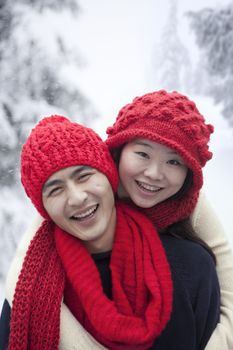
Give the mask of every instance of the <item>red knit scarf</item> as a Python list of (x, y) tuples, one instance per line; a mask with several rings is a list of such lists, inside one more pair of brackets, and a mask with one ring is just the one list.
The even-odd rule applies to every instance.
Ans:
[(64, 291), (64, 270), (72, 286), (71, 295), (75, 295), (75, 302), (71, 297), (69, 306), (77, 319), (84, 322), (84, 326), (98, 340), (111, 349), (128, 349), (135, 350), (148, 349), (164, 328), (170, 317), (172, 302), (172, 285), (170, 271), (161, 242), (152, 225), (144, 216), (123, 204), (117, 204), (117, 224), (110, 265), (112, 276), (112, 301), (107, 298), (103, 291), (100, 276), (94, 261), (81, 242), (77, 239), (56, 227), (54, 232), (55, 236), (56, 248), (54, 243), (52, 226), (47, 221), (39, 229), (28, 250), (16, 288), (12, 310), (10, 341), (9, 350), (29, 349), (58, 350), (61, 299)]
[(12, 306), (11, 315), (9, 345), (8, 350), (24, 350), (28, 349), (39, 350), (53, 350), (58, 349), (60, 328), (60, 307), (64, 289), (64, 284), (65, 278), (64, 271), (57, 253), (53, 236), (53, 223), (44, 220), (30, 244), (17, 282)]
[(179, 199), (169, 199), (157, 204), (153, 207), (144, 209), (136, 206), (130, 199), (124, 199), (124, 202), (133, 207), (147, 216), (152, 222), (157, 229), (163, 229), (179, 221), (189, 218), (193, 211), (197, 203), (199, 195), (199, 191), (192, 188), (191, 190)]
[(112, 275), (112, 301), (105, 296), (101, 283), (100, 276), (93, 260), (81, 242), (57, 227), (55, 231), (55, 238), (57, 247), (68, 278), (73, 290), (66, 292), (68, 304), (72, 311), (88, 331), (99, 341), (111, 349), (148, 349), (165, 326), (170, 316), (172, 300), (172, 287), (170, 271), (161, 242), (152, 225), (144, 216), (120, 203), (117, 207), (117, 223), (114, 243), (111, 258), (110, 267)]

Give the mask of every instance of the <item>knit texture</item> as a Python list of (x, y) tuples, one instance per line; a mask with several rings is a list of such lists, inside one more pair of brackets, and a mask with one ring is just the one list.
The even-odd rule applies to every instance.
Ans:
[(70, 121), (66, 117), (54, 115), (55, 116), (46, 117), (41, 120), (31, 132), (27, 140), (23, 146), (21, 154), (21, 180), (27, 194), (39, 212), (45, 218), (49, 218), (42, 204), (42, 189), (45, 182), (51, 175), (57, 171), (70, 166), (83, 165), (90, 166), (98, 170), (107, 176), (112, 186), (114, 192), (116, 192), (118, 181), (117, 169), (105, 144), (97, 134), (91, 129)]
[(189, 190), (182, 198), (174, 199), (169, 199), (149, 209), (143, 211), (150, 216), (158, 228), (163, 228), (188, 217), (193, 210), (197, 202), (199, 191), (203, 184), (203, 179), (202, 168), (212, 156), (208, 146), (210, 135), (213, 131), (213, 126), (205, 123), (204, 117), (199, 112), (194, 102), (190, 101), (187, 97), (175, 91), (170, 93), (163, 90), (149, 93), (135, 99), (120, 110), (117, 119), (113, 126), (107, 129), (108, 136), (106, 143), (111, 151), (115, 150), (136, 138), (144, 138), (162, 144), (175, 150), (181, 155), (187, 165), (193, 173), (193, 183)]
[(53, 225), (51, 222), (45, 221), (39, 229), (30, 244), (17, 282), (12, 306), (10, 327), (9, 350), (25, 350), (27, 349), (40, 350), (58, 349), (60, 329), (59, 325), (61, 300), (63, 295), (65, 278), (64, 272), (56, 251), (55, 244), (52, 233)]
[[(60, 307), (65, 288), (65, 275), (70, 281), (75, 298), (75, 303), (70, 303), (70, 309), (75, 315), (76, 305), (79, 305), (80, 314), (85, 320), (85, 326), (97, 339), (112, 349), (126, 349), (143, 350), (149, 347), (165, 326), (169, 319), (172, 305), (172, 284), (170, 271), (162, 245), (152, 224), (142, 215), (120, 203), (117, 208), (117, 225), (111, 263), (113, 292), (113, 301), (109, 300), (104, 294), (99, 273), (90, 255), (80, 240), (64, 232), (49, 220), (45, 221), (37, 232), (28, 249), (16, 287), (13, 303), (9, 346), (10, 350), (27, 349), (43, 350), (58, 350), (60, 319)], [(77, 165), (86, 165), (95, 168), (107, 176), (115, 192), (118, 181), (116, 168), (106, 145), (93, 130), (72, 122), (61, 116), (51, 116), (42, 120), (32, 131), (23, 148), (21, 156), (21, 178), (26, 192), (39, 212), (46, 218), (48, 217), (42, 205), (42, 190), (45, 182), (53, 173), (64, 168)]]
[(81, 242), (46, 220), (33, 238), (26, 255), (16, 288), (13, 302), (9, 346), (10, 350), (28, 349), (43, 350), (58, 350), (60, 317), (60, 306), (64, 291), (65, 273), (72, 287), (66, 293), (68, 297), (69, 307), (74, 314), (94, 336), (98, 340), (112, 349), (128, 349), (135, 350), (148, 349), (167, 324), (170, 317), (172, 302), (172, 284), (170, 271), (162, 244), (152, 225), (146, 217), (123, 204), (118, 204), (117, 209), (117, 223), (115, 240), (111, 260), (113, 301), (108, 300), (103, 291), (99, 273), (92, 258)]

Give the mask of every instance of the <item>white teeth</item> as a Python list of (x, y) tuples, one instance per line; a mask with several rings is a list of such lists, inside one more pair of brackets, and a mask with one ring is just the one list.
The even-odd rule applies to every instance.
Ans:
[(137, 181), (136, 182), (140, 188), (144, 189), (151, 192), (157, 192), (161, 190), (162, 188), (154, 186), (144, 183)]
[(95, 212), (97, 208), (97, 205), (80, 214), (74, 215), (71, 217), (77, 219), (81, 219), (85, 218), (89, 216)]

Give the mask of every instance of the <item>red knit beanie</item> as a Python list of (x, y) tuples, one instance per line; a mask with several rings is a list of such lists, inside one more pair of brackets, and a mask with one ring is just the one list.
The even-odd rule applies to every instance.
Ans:
[[(187, 208), (183, 208), (182, 213), (175, 218), (166, 221), (166, 225), (187, 217), (190, 215), (196, 203), (199, 191), (203, 184), (203, 179), (202, 168), (208, 160), (212, 158), (212, 154), (209, 150), (208, 144), (210, 136), (214, 129), (212, 125), (206, 124), (204, 118), (198, 110), (195, 104), (185, 96), (177, 92), (168, 92), (164, 90), (160, 90), (152, 93), (148, 93), (140, 97), (136, 97), (133, 101), (125, 106), (121, 109), (113, 126), (107, 129), (108, 136), (106, 143), (111, 151), (137, 138), (144, 138), (162, 144), (175, 150), (180, 154), (193, 174), (193, 182), (188, 194), (189, 200)], [(165, 222), (160, 225), (164, 227)]]
[(106, 145), (96, 133), (91, 129), (77, 123), (73, 123), (63, 116), (55, 115), (43, 118), (34, 128), (23, 146), (21, 156), (21, 180), (27, 194), (30, 198), (32, 202), (39, 212), (45, 218), (49, 218), (43, 206), (42, 199), (42, 190), (44, 184), (53, 173), (67, 167), (79, 165), (85, 165), (95, 168), (107, 176), (114, 192), (116, 192), (118, 181), (117, 171), (114, 163)]

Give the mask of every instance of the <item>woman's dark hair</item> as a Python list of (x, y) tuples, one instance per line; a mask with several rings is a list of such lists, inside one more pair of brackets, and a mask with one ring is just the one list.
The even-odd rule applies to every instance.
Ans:
[[(183, 220), (173, 224), (163, 230), (163, 233), (171, 235), (177, 238), (190, 240), (191, 241), (198, 243), (209, 252), (209, 253), (213, 259), (215, 264), (216, 264), (216, 259), (215, 255), (212, 250), (205, 241), (204, 241), (199, 237), (197, 235), (191, 224), (189, 217), (188, 219)], [(193, 173), (189, 168), (184, 182), (180, 190), (175, 194), (171, 197), (168, 199), (178, 199), (182, 197), (188, 191), (192, 184), (193, 178)]]
[(160, 234), (163, 234), (170, 235), (179, 239), (184, 239), (192, 241), (199, 244), (206, 250), (207, 250), (213, 259), (215, 264), (216, 264), (216, 259), (215, 255), (212, 250), (205, 241), (198, 237), (195, 231), (192, 226), (189, 218), (175, 223), (162, 230), (159, 231)]
[[(171, 225), (164, 229), (159, 231), (160, 234), (166, 234), (180, 239), (184, 239), (192, 241), (201, 245), (205, 249), (206, 249), (213, 259), (216, 265), (216, 258), (214, 253), (205, 241), (198, 237), (195, 231), (192, 226), (189, 218), (186, 219), (180, 221)], [(179, 199), (188, 191), (192, 184), (193, 178), (193, 174), (190, 168), (188, 171), (184, 183), (179, 191), (168, 199)], [(124, 144), (120, 147), (112, 151), (112, 156), (118, 168), (119, 167), (119, 163), (122, 150), (126, 144)]]
[(116, 149), (110, 150), (112, 157), (118, 169), (119, 166), (120, 158), (121, 157), (121, 153), (123, 149), (126, 144), (125, 142), (124, 144), (120, 146), (120, 147)]

